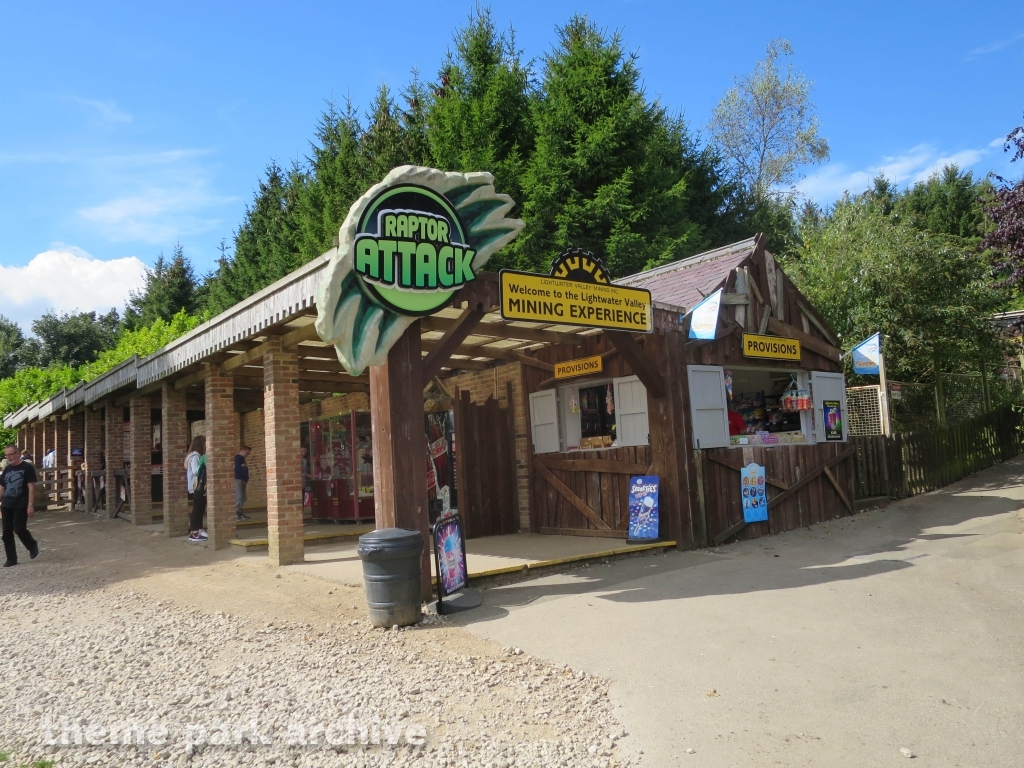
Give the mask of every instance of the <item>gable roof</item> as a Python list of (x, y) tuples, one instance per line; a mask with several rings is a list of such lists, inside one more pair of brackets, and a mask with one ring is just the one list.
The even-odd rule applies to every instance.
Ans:
[(706, 252), (646, 271), (615, 280), (616, 284), (649, 289), (655, 303), (689, 311), (707, 295), (723, 283), (732, 271), (754, 252), (756, 245), (756, 237)]

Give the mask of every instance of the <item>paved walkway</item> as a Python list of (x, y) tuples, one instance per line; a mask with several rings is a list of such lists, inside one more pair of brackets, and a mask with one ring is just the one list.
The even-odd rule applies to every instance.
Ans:
[(484, 591), (484, 606), (456, 618), (473, 632), (539, 657), (609, 677), (634, 749), (646, 752), (644, 764), (652, 766), (909, 766), (901, 749), (917, 756), (917, 766), (1021, 766), (1024, 762), (1024, 463), (1022, 457), (943, 490), (835, 522), (708, 551), (656, 555)]

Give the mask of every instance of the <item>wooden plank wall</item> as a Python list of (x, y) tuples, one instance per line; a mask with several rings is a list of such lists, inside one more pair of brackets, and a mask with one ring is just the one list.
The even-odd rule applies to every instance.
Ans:
[(544, 533), (554, 529), (562, 529), (581, 533), (590, 530), (595, 535), (625, 538), (628, 525), (628, 487), (630, 474), (644, 474), (651, 465), (651, 450), (649, 446), (637, 446), (592, 451), (581, 451), (568, 454), (542, 454), (534, 458), (600, 517), (610, 530), (603, 532), (536, 470), (533, 475), (531, 510), (537, 516), (539, 529)]
[[(752, 462), (765, 466), (767, 478), (792, 486), (819, 467), (851, 448), (849, 442), (796, 446), (748, 447), (741, 449), (708, 449), (701, 451), (705, 494), (705, 515), (709, 542), (743, 520), (742, 497), (739, 472), (715, 460), (735, 465), (745, 465)], [(851, 514), (827, 477), (822, 473), (774, 506), (769, 497), (769, 521), (749, 524), (736, 535), (737, 539), (748, 539), (782, 532)], [(854, 483), (853, 455), (830, 468), (832, 473), (850, 501), (853, 497)], [(782, 489), (772, 488), (768, 495), (779, 495)]]

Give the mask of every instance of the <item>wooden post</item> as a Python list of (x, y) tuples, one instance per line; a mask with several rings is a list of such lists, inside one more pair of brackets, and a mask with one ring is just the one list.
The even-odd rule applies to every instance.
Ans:
[(987, 413), (991, 410), (991, 402), (988, 379), (987, 376), (987, 366), (984, 360), (982, 360), (980, 366), (983, 402), (984, 412)]
[(429, 517), (427, 506), (426, 467), (422, 387), (423, 383), (420, 335), (420, 321), (415, 321), (392, 347), (385, 365), (370, 367), (370, 395), (372, 419), (375, 515), (376, 528), (397, 527), (420, 531), (425, 542), (421, 561), (421, 596), (423, 600), (430, 600), (431, 588)]
[(887, 437), (892, 436), (890, 401), (884, 357), (884, 353), (879, 352), (880, 400), (880, 411), (882, 432)]
[(939, 426), (946, 426), (945, 401), (942, 383), (942, 376), (936, 364), (935, 369), (936, 382), (935, 383), (935, 395), (937, 419)]

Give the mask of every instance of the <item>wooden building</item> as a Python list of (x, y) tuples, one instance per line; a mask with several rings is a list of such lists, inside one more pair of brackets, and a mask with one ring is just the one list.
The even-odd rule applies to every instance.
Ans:
[[(826, 431), (820, 404), (831, 401), (845, 415), (845, 397), (836, 337), (775, 262), (757, 238), (617, 281), (651, 290), (654, 303), (654, 332), (638, 335), (554, 324), (504, 321), (500, 316), (497, 275), (481, 273), (438, 312), (416, 321), (392, 357), (403, 366), (385, 392), (373, 388), (381, 373), (350, 377), (314, 329), (317, 290), (331, 251), (145, 358), (132, 358), (92, 381), (5, 416), (5, 426), (18, 428), (22, 444), (57, 447), (59, 472), (71, 473), (82, 459), (109, 489), (149, 487), (155, 461), (154, 424), (159, 423), (162, 494), (131, 493), (131, 520), (147, 525), (160, 510), (168, 537), (186, 533), (188, 510), (182, 466), (191, 433), (205, 432), (210, 469), (208, 529), (214, 547), (226, 547), (235, 535), (231, 458), (242, 440), (256, 448), (252, 458), (267, 506), (271, 561), (280, 565), (303, 560), (303, 485), (299, 456), (303, 423), (370, 407), (387, 417), (373, 422), (373, 489), (379, 526), (397, 522), (382, 517), (380, 500), (401, 490), (393, 473), (379, 473), (380, 454), (394, 440), (388, 423), (402, 410), (454, 412), (458, 504), (470, 536), (525, 531), (624, 538), (627, 524), (626, 488), (630, 474), (655, 474), (661, 478), (661, 536), (686, 549), (805, 525), (851, 511), (853, 469), (844, 429)], [(769, 522), (744, 526), (739, 468), (752, 462), (766, 466)], [(689, 340), (689, 309), (720, 287), (724, 292), (716, 339)], [(800, 340), (799, 360), (754, 359), (743, 354), (744, 332)], [(555, 363), (600, 355), (603, 371), (571, 379), (555, 379)], [(778, 389), (805, 392), (811, 407), (800, 412), (780, 406)], [(98, 479), (84, 487), (88, 509), (98, 508)], [(744, 434), (730, 435), (729, 423), (744, 417)], [(427, 471), (415, 465), (408, 477)], [(416, 434), (402, 439), (429, 442)]]

